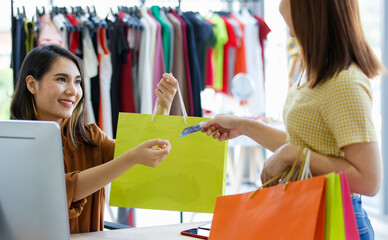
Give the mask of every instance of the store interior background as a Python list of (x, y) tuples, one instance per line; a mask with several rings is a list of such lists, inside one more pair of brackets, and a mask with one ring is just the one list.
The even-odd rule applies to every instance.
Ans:
[[(182, 11), (195, 11), (206, 16), (211, 15), (212, 11), (229, 10), (238, 11), (242, 7), (246, 7), (263, 16), (271, 31), (265, 44), (265, 65), (266, 117), (280, 122), (282, 118), (282, 107), (284, 103), (288, 87), (288, 81), (289, 59), (287, 51), (288, 30), (278, 10), (280, 0), (238, 1), (202, 0), (181, 0), (180, 5)], [(12, 73), (10, 66), (10, 57), (12, 49), (11, 38), (11, 1), (4, 1), (0, 10), (0, 119), (10, 119), (9, 107), (13, 92)], [(387, 17), (388, 11), (384, 11), (388, 3), (382, 0), (359, 0), (362, 22), (367, 39), (378, 57), (382, 60), (388, 68), (387, 63), (384, 59), (388, 57), (382, 54), (388, 42), (384, 41), (385, 26), (384, 22), (388, 22)], [(83, 7), (90, 6), (95, 6), (99, 16), (104, 17), (109, 14), (110, 7), (115, 9), (119, 6), (140, 6), (141, 1), (123, 1), (119, 0), (109, 1), (97, 1), (85, 0), (81, 2), (73, 0), (60, 1), (50, 0), (38, 0), (34, 1), (22, 0), (13, 0), (14, 12), (19, 8), (25, 7), (27, 17), (31, 18), (35, 13), (35, 8), (45, 6), (46, 10), (53, 6), (79, 6)], [(388, 239), (388, 185), (387, 181), (388, 171), (385, 171), (384, 185), (376, 196), (371, 198), (363, 197), (365, 207), (377, 232), (377, 239)], [(168, 224), (173, 224), (181, 222), (181, 212), (135, 209), (135, 227), (150, 226)], [(210, 89), (206, 89), (202, 94), (202, 105), (204, 109), (208, 109), (215, 113), (229, 112), (238, 115), (250, 115), (245, 110), (237, 105), (230, 104), (226, 98)], [(383, 85), (380, 77), (372, 80), (374, 102), (373, 109), (373, 116), (381, 147), (384, 142), (385, 137), (381, 133), (385, 131), (382, 121), (385, 110), (388, 106), (382, 100), (387, 79), (385, 75)], [(183, 222), (211, 220), (213, 214), (193, 213), (183, 213)], [(244, 174), (243, 183), (238, 192), (254, 190), (259, 183), (259, 172), (254, 184), (246, 179), (248, 174)], [(145, 1), (145, 7), (156, 5), (170, 7), (175, 7), (179, 4), (177, 0), (165, 1)], [(115, 208), (107, 208), (105, 215), (107, 220), (114, 221), (117, 216)], [(388, 165), (388, 155), (384, 153), (384, 148), (382, 147), (385, 165)], [(228, 182), (227, 193), (233, 193)], [(272, 153), (267, 151), (266, 158)]]

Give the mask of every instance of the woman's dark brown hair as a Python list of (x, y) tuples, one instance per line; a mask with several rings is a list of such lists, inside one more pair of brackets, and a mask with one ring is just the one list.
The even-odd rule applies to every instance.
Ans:
[(384, 72), (385, 68), (380, 62), (374, 54), (365, 37), (362, 27), (357, 0), (290, 0), (291, 16), (295, 35), (301, 48), (302, 59), (302, 63), (305, 67), (309, 86), (313, 88), (318, 84), (327, 80), (333, 77), (342, 70), (346, 68), (352, 63), (357, 64), (362, 71), (367, 77), (372, 78)]
[(58, 58), (63, 57), (70, 59), (77, 67), (82, 77), (81, 85), (83, 94), (78, 104), (74, 110), (70, 118), (64, 120), (64, 126), (62, 126), (66, 131), (65, 135), (70, 137), (72, 145), (76, 148), (79, 143), (83, 142), (94, 147), (95, 144), (86, 132), (85, 128), (84, 105), (84, 76), (81, 61), (67, 49), (54, 45), (48, 45), (46, 46), (38, 47), (29, 52), (22, 63), (11, 105), (11, 110), (12, 118), (23, 120), (37, 120), (37, 114), (35, 104), (34, 97), (28, 89), (26, 83), (26, 78), (30, 75), (38, 81), (40, 81), (46, 73), (50, 70), (51, 66), (55, 63)]

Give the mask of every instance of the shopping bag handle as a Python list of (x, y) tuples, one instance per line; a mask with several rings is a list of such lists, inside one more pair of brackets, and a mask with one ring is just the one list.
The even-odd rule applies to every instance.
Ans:
[[(187, 122), (186, 120), (187, 114), (184, 103), (183, 99), (178, 82), (177, 83), (177, 90), (179, 97), (179, 99), (183, 115), (184, 119), (185, 126), (186, 124), (187, 126)], [(158, 106), (158, 99), (156, 99), (156, 100), (153, 111), (151, 122), (153, 122), (154, 118), (154, 117), (156, 114), (156, 113)]]
[[(286, 175), (286, 177), (281, 180), (280, 183), (285, 185), (284, 188), (285, 189), (287, 184), (290, 182), (298, 181), (306, 179), (313, 176), (312, 175), (310, 169), (310, 159), (311, 153), (310, 149), (302, 147), (299, 152), (297, 157), (296, 158), (292, 167)], [(296, 168), (296, 164), (301, 154), (303, 154), (302, 162), (300, 167), (298, 171)]]
[(263, 184), (253, 192), (249, 195), (249, 198), (251, 198), (260, 190), (264, 188), (271, 183), (279, 179), (281, 179), (285, 177), (291, 168), (290, 166), (289, 168), (284, 171), (278, 175), (273, 178), (269, 180)]
[(312, 176), (312, 174), (310, 168), (311, 150), (307, 148), (304, 148), (304, 160), (300, 169), (298, 177), (298, 180), (302, 180), (313, 177)]
[[(253, 192), (250, 194), (249, 198), (252, 198), (257, 192), (265, 187), (271, 183), (277, 180), (279, 184), (284, 184), (283, 189), (284, 190), (286, 190), (286, 187), (289, 182), (307, 179), (307, 178), (312, 177), (312, 175), (310, 169), (310, 161), (311, 153), (310, 149), (302, 147), (299, 151), (295, 160), (292, 166), (287, 169), (273, 178), (269, 180)], [(296, 167), (296, 165), (302, 153), (303, 153), (303, 158), (302, 162), (301, 167), (297, 173), (296, 171), (295, 173)], [(295, 178), (296, 173), (298, 174)]]

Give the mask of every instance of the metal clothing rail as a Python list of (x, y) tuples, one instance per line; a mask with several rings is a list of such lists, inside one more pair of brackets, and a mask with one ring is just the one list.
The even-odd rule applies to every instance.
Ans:
[(236, 1), (241, 2), (259, 2), (262, 0), (223, 0), (221, 1), (230, 2), (238, 2)]
[[(141, 5), (144, 6), (146, 2), (146, 0), (141, 0)], [(181, 4), (181, 0), (178, 0), (178, 8), (180, 8)]]

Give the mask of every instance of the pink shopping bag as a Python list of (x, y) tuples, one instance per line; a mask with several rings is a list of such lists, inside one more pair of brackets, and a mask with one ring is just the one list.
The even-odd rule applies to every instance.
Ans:
[(351, 199), (350, 196), (350, 190), (346, 173), (340, 172), (341, 186), (342, 191), (343, 211), (344, 215), (345, 235), (347, 240), (359, 240), (359, 235), (354, 212)]

